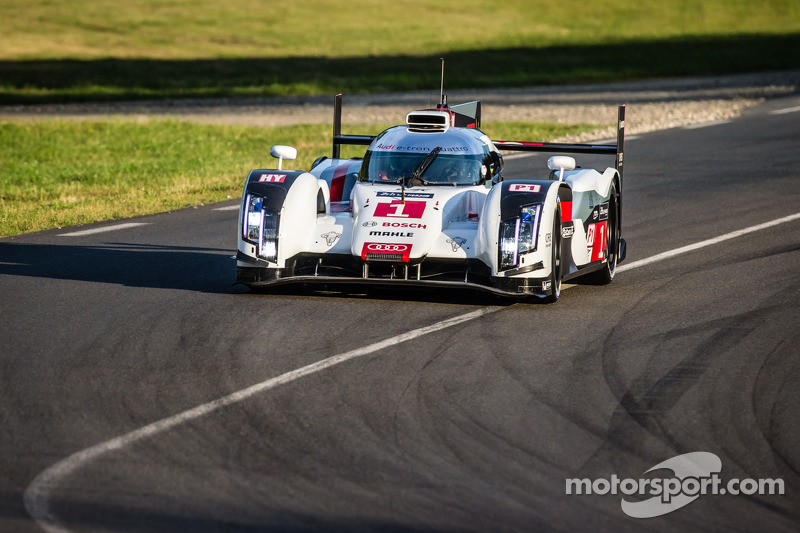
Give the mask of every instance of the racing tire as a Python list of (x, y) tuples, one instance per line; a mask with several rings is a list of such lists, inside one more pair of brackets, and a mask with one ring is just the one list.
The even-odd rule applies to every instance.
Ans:
[(552, 267), (550, 276), (547, 278), (552, 288), (552, 293), (543, 298), (544, 303), (553, 303), (557, 301), (560, 295), (562, 280), (561, 266), (562, 252), (561, 248), (562, 244), (561, 227), (561, 202), (557, 201), (554, 215), (552, 235), (551, 262)]
[(606, 257), (606, 262), (601, 269), (585, 276), (585, 280), (591, 284), (600, 285), (606, 285), (613, 281), (618, 261), (618, 257), (620, 245), (620, 235), (618, 205), (616, 191), (616, 189), (612, 184), (611, 195), (609, 202), (609, 213), (606, 228), (604, 256)]

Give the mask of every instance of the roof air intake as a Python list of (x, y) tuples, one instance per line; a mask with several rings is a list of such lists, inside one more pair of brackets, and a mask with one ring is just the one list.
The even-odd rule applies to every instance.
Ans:
[(415, 111), (408, 113), (406, 120), (409, 132), (424, 133), (439, 133), (447, 131), (450, 126), (451, 117), (449, 112), (445, 111), (428, 110), (426, 111)]

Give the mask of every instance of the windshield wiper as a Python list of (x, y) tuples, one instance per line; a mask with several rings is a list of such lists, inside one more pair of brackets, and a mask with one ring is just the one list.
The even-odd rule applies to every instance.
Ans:
[(411, 185), (418, 180), (424, 184), (428, 184), (420, 178), (427, 170), (441, 151), (443, 147), (436, 147), (429, 153), (424, 158), (415, 169), (410, 178), (402, 177), (401, 180), (401, 200), (404, 201), (405, 197), (405, 193), (406, 181), (408, 180)]
[(442, 149), (442, 147), (436, 147), (422, 160), (415, 170), (412, 175), (411, 180), (421, 179), (421, 177), (430, 166), (436, 158)]

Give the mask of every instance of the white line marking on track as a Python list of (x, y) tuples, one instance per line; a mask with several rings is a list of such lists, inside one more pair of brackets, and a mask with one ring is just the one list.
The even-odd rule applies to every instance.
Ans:
[(112, 451), (121, 449), (136, 442), (162, 433), (182, 424), (211, 413), (221, 408), (247, 400), (255, 395), (352, 359), (371, 354), (380, 350), (499, 311), (503, 307), (489, 307), (464, 314), (424, 327), (413, 330), (367, 346), (336, 355), (267, 380), (224, 397), (150, 424), (138, 429), (87, 448), (67, 457), (43, 471), (33, 480), (24, 493), (24, 503), (29, 514), (40, 527), (49, 533), (68, 533), (68, 529), (60, 523), (51, 510), (49, 502), (50, 496), (60, 480), (68, 476), (84, 465)]
[(716, 244), (751, 233), (796, 220), (800, 219), (800, 212), (751, 227), (742, 229), (710, 239), (658, 254), (617, 268), (616, 272), (622, 272), (664, 260), (692, 251)]
[(786, 108), (770, 111), (769, 114), (773, 115), (777, 115), (797, 112), (800, 111), (800, 106), (796, 106), (794, 107)]
[(504, 161), (505, 160), (511, 160), (525, 158), (535, 156), (539, 154), (532, 152), (527, 152), (525, 153), (519, 153), (503, 156)]
[(66, 237), (73, 237), (90, 235), (112, 231), (115, 231), (140, 226), (149, 225), (149, 223), (124, 223), (115, 225), (72, 232), (60, 234), (59, 236)]
[[(364, 347), (333, 356), (251, 386), (224, 397), (152, 423), (130, 432), (79, 451), (54, 464), (37, 475), (24, 492), (24, 502), (27, 512), (42, 529), (49, 533), (69, 533), (68, 529), (60, 523), (50, 508), (50, 498), (60, 481), (85, 465), (111, 452), (125, 447), (211, 413), (221, 408), (241, 402), (258, 394), (347, 361), (444, 329), (499, 311), (502, 307), (489, 307), (454, 317), (429, 326), (416, 329)], [(778, 225), (800, 219), (800, 213), (791, 215), (663, 253), (618, 267), (616, 272), (622, 272), (671, 258), (675, 256)]]
[(238, 210), (241, 206), (237, 204), (237, 205), (214, 208), (213, 210), (217, 211), (221, 211)]
[(703, 123), (695, 124), (684, 126), (683, 130), (684, 129), (689, 130), (698, 129), (720, 125), (726, 124), (732, 122), (729, 120), (719, 120)]

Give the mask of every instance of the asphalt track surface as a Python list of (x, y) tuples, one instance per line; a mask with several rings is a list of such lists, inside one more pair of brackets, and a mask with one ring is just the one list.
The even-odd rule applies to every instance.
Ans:
[[(557, 304), (509, 303), (468, 292), (253, 293), (233, 285), (236, 211), (218, 209), (235, 202), (122, 221), (36, 233), (0, 240), (0, 392), (0, 531), (230, 532), (363, 530), (368, 531), (797, 531), (800, 514), (800, 219), (784, 219), (800, 212), (800, 98), (773, 99), (732, 122), (642, 135), (626, 143), (623, 230), (629, 246), (627, 266), (610, 286), (569, 286)], [(682, 453), (708, 451), (721, 457), (723, 479), (783, 479), (785, 495), (704, 495), (679, 510), (656, 518), (634, 519), (621, 512), (621, 495), (566, 495), (566, 478), (641, 478), (652, 466)], [(506, 176), (542, 175), (545, 158), (540, 155), (507, 161)], [(636, 262), (696, 243), (707, 245), (647, 264)], [(65, 235), (122, 223), (140, 224), (97, 233)]]

